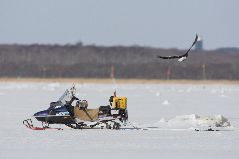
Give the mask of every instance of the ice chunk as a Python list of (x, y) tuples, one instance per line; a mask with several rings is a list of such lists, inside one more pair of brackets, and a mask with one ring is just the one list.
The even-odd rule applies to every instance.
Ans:
[(176, 117), (169, 120), (168, 123), (171, 125), (177, 125), (175, 126), (184, 125), (188, 125), (202, 127), (226, 127), (230, 126), (230, 121), (229, 123), (228, 119), (221, 115), (209, 116), (199, 116), (195, 114), (190, 114), (192, 115), (186, 115), (176, 116)]
[(160, 123), (164, 123), (168, 121), (164, 118), (161, 118), (158, 122)]
[(156, 94), (156, 96), (160, 96), (160, 92), (156, 92), (155, 96)]
[(164, 105), (168, 105), (169, 103), (169, 101), (167, 100), (165, 100), (161, 103)]
[(211, 127), (225, 127), (230, 126), (230, 121), (229, 123), (228, 119), (221, 115), (215, 115), (214, 117), (208, 116), (200, 117), (198, 120), (198, 124), (201, 125), (207, 125)]

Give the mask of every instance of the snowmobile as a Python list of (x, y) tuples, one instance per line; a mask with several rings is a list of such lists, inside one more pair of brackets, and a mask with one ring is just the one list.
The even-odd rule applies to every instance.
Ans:
[(76, 129), (88, 129), (97, 128), (104, 129), (102, 128), (111, 129), (119, 129), (122, 125), (126, 123), (128, 119), (127, 102), (127, 97), (117, 97), (115, 91), (113, 96), (110, 96), (109, 101), (109, 105), (104, 106), (100, 106), (95, 109), (88, 109), (88, 100), (81, 100), (75, 96), (76, 89), (74, 85), (72, 88), (66, 90), (62, 96), (55, 102), (51, 102), (49, 108), (45, 110), (37, 112), (32, 116), (42, 123), (42, 127), (37, 127), (33, 126), (31, 119), (27, 119), (22, 122), (28, 128), (35, 130), (39, 130), (54, 129), (61, 130), (61, 128), (52, 128), (48, 125), (53, 124), (63, 124), (71, 128)]

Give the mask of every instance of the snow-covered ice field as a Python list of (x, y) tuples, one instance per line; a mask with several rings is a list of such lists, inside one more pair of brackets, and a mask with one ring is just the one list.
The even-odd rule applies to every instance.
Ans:
[[(72, 84), (56, 83), (1, 83), (0, 84), (0, 105), (1, 115), (0, 138), (0, 159), (16, 158), (20, 159), (65, 158), (149, 158), (183, 158), (204, 159), (219, 158), (235, 159), (239, 158), (239, 85), (215, 85), (205, 84), (201, 85), (181, 84), (121, 84), (117, 85), (113, 84), (77, 84), (76, 87), (78, 89), (77, 96), (81, 98), (89, 101), (89, 108), (95, 108), (101, 105), (107, 105), (110, 95), (117, 89), (117, 95), (128, 97), (129, 122), (140, 127), (147, 126), (158, 126), (160, 129), (144, 130), (74, 130), (67, 128), (62, 131), (51, 130), (43, 131), (34, 131), (26, 128), (21, 122), (38, 111), (46, 109), (51, 101), (56, 101), (59, 97)], [(212, 116), (220, 114), (228, 118), (232, 126), (226, 131), (194, 131), (190, 128), (195, 126), (190, 117), (194, 117), (193, 113), (202, 116)], [(190, 115), (188, 119), (182, 120), (175, 120), (177, 116), (183, 115)], [(168, 119), (172, 122), (165, 123)]]

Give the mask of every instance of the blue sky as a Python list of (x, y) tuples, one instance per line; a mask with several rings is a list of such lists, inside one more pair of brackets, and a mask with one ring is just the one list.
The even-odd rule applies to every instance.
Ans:
[(196, 33), (203, 37), (205, 49), (214, 49), (220, 47), (239, 47), (239, 0), (0, 0), (0, 43), (17, 43), (21, 44), (42, 43), (60, 44), (73, 43), (81, 41), (85, 44), (92, 44), (109, 46), (116, 45), (136, 45), (157, 47), (186, 49), (190, 46)]

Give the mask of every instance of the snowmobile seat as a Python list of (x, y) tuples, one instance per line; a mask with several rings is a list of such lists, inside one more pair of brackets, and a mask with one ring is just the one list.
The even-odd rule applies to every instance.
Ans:
[(83, 121), (90, 121), (94, 122), (92, 121), (96, 121), (98, 120), (99, 108), (95, 109), (81, 109), (78, 107), (74, 107), (74, 117), (79, 119)]
[(111, 113), (111, 108), (108, 104), (108, 106), (100, 106), (99, 109), (99, 114), (105, 114), (110, 115)]

